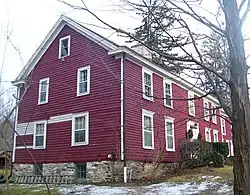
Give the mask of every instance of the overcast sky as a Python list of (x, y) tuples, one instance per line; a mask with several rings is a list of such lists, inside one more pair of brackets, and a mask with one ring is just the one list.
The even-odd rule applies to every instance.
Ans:
[[(74, 11), (67, 6), (55, 0), (0, 0), (0, 63), (4, 62), (3, 71), (3, 79), (5, 87), (8, 86), (12, 86), (7, 82), (14, 80), (18, 74), (44, 38), (61, 14), (64, 14), (78, 21), (85, 23), (85, 26), (92, 29), (101, 34), (109, 38), (119, 44), (124, 44), (124, 39), (118, 38), (112, 31), (92, 26), (89, 24), (101, 25), (98, 21), (88, 14), (82, 11)], [(139, 25), (140, 21), (139, 17), (132, 13), (123, 10), (121, 0), (85, 0), (89, 8), (102, 18), (104, 20), (111, 24), (126, 30), (130, 30)], [(9, 32), (12, 43), (20, 52), (20, 56), (6, 40), (5, 34)], [(215, 9), (215, 6), (211, 5), (210, 0), (206, 0), (209, 4), (205, 7), (211, 10)], [(250, 33), (250, 25), (247, 30), (245, 27), (245, 32)], [(76, 0), (71, 2), (81, 2)]]

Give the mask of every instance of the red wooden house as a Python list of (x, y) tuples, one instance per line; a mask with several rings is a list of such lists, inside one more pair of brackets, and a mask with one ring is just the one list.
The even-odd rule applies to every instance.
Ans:
[(211, 116), (211, 109), (219, 106), (218, 101), (212, 96), (186, 101), (180, 99), (198, 97), (206, 94), (188, 82), (179, 77), (168, 72), (128, 47), (120, 46), (110, 41), (69, 18), (62, 16), (57, 22), (13, 83), (18, 89), (19, 104), (16, 121), (16, 130), (19, 134), (14, 136), (13, 162), (28, 173), (31, 166), (35, 163), (47, 174), (54, 172), (62, 174), (70, 170), (75, 171), (77, 178), (95, 181), (103, 177), (107, 178), (106, 172), (98, 176), (101, 170), (97, 169), (112, 161), (121, 162), (127, 161), (125, 172), (129, 172), (131, 162), (149, 162), (153, 160), (157, 151), (161, 148), (165, 149), (163, 162), (176, 162), (179, 154), (180, 141), (185, 138), (188, 130), (193, 127), (193, 139), (197, 139), (199, 132), (203, 140), (214, 142), (223, 141), (232, 142), (231, 127), (222, 111), (215, 109), (216, 115)]

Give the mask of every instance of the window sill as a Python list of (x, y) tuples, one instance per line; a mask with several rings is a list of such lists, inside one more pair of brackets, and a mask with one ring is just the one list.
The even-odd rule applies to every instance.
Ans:
[(196, 117), (196, 115), (194, 114), (189, 113), (189, 116)]
[(88, 143), (86, 142), (78, 142), (80, 143), (75, 143), (71, 144), (72, 147), (77, 146), (81, 146), (88, 145)]
[(86, 93), (77, 94), (76, 97), (78, 97), (88, 95), (90, 94), (90, 92), (86, 92)]
[(172, 104), (171, 106), (164, 104), (164, 107), (171, 108), (169, 109), (174, 109)]
[(143, 149), (148, 149), (153, 150), (154, 148), (155, 147), (151, 147), (143, 146)]
[(42, 147), (34, 146), (33, 146), (33, 149), (37, 150), (41, 149), (39, 150), (43, 150), (47, 148), (43, 146)]
[(204, 118), (205, 121), (209, 122), (211, 120), (207, 119)]
[(43, 105), (48, 103), (48, 101), (44, 102), (40, 102), (36, 105)]
[(151, 97), (143, 96), (143, 99), (153, 102), (154, 102), (153, 96), (151, 99)]
[(166, 149), (167, 152), (175, 152), (175, 149)]
[(70, 54), (69, 54), (65, 56), (59, 56), (58, 59), (61, 60), (62, 60), (66, 57), (70, 56)]

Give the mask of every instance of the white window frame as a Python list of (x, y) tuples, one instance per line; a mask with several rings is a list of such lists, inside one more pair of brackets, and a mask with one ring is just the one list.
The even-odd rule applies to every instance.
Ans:
[[(59, 43), (59, 54), (58, 59), (64, 58), (65, 57), (70, 56), (71, 41), (71, 36), (70, 35), (60, 38)], [(66, 39), (68, 39), (68, 55), (61, 57), (61, 49), (62, 41)]]
[[(90, 94), (90, 66), (88, 66), (84, 67), (78, 68), (77, 73), (77, 96), (81, 96)], [(80, 85), (79, 81), (80, 83), (80, 75), (81, 71), (85, 71), (83, 70), (87, 70), (87, 92), (81, 93), (80, 92), (79, 83)]]
[[(163, 80), (163, 89), (164, 97), (163, 95), (164, 99), (163, 98), (164, 102), (164, 106), (170, 108), (174, 109), (173, 108), (173, 102), (172, 97), (173, 93), (172, 88), (172, 82), (168, 80), (164, 79)], [(170, 95), (171, 101), (170, 99), (171, 105), (167, 105), (166, 102), (166, 98), (165, 100), (166, 96), (166, 85), (167, 83), (170, 87)]]
[[(219, 142), (219, 134), (218, 130), (213, 130), (213, 141), (215, 142)], [(217, 141), (215, 141), (215, 136), (217, 136)]]
[[(205, 121), (209, 121), (210, 119), (210, 114), (209, 105), (209, 101), (208, 101), (205, 99), (203, 99), (204, 109), (204, 119)], [(208, 106), (209, 107), (206, 107), (206, 103)]]
[[(217, 124), (217, 114), (216, 116), (217, 112), (217, 108), (216, 110), (217, 106), (214, 104), (213, 103), (211, 107), (212, 111), (212, 118), (211, 116), (212, 120), (212, 123)], [(215, 115), (214, 116), (214, 114), (215, 114)]]
[[(148, 111), (144, 109), (142, 109), (142, 135), (143, 141), (142, 139), (143, 143), (143, 148), (146, 149), (154, 149), (154, 125), (153, 127), (154, 121), (153, 122), (154, 118), (154, 112)], [(152, 147), (148, 146), (145, 146), (145, 142), (144, 133), (145, 129), (144, 131), (144, 116), (150, 117), (152, 122), (152, 132), (151, 130), (152, 134)]]
[[(165, 120), (165, 133), (166, 147), (166, 151), (173, 151), (174, 153), (175, 149), (175, 134), (174, 130), (175, 132), (174, 125), (174, 121), (175, 119), (171, 117), (166, 117)], [(168, 136), (172, 136), (173, 138), (173, 148), (168, 148), (167, 138)], [(166, 123), (168, 122), (172, 123), (172, 135), (168, 135), (167, 132), (167, 127)]]
[[(33, 141), (33, 149), (44, 149), (46, 148), (47, 132), (47, 121), (36, 121), (35, 123), (34, 121), (34, 126)], [(43, 135), (44, 137), (43, 142), (43, 146), (36, 146), (36, 135), (37, 137), (36, 130), (36, 126), (40, 124), (43, 124), (44, 126), (44, 131)]]
[[(38, 101), (38, 105), (44, 104), (48, 103), (49, 87), (49, 78), (50, 77), (39, 80), (39, 88)], [(46, 89), (46, 100), (42, 102), (40, 101), (41, 93), (42, 86), (42, 82), (44, 82), (45, 80), (47, 84)]]
[[(71, 146), (77, 146), (88, 145), (89, 143), (89, 112), (83, 112), (85, 113), (74, 114), (72, 117), (72, 126), (71, 141)], [(85, 140), (86, 138), (85, 142), (79, 142), (75, 143), (75, 118), (79, 118), (77, 117), (86, 117), (85, 120), (86, 125), (85, 136)]]
[[(205, 131), (205, 141), (210, 142), (211, 142), (211, 128), (207, 128), (206, 126)], [(208, 141), (206, 134), (207, 136), (207, 133), (208, 131), (209, 139)]]
[[(143, 68), (142, 71), (142, 86), (143, 90), (142, 88), (143, 94), (143, 98), (150, 101), (153, 101), (153, 72), (147, 69)], [(144, 73), (145, 73), (151, 76), (151, 95), (152, 97), (147, 96), (145, 93), (145, 86)]]
[[(221, 131), (222, 135), (226, 135), (226, 126), (225, 119), (224, 118), (220, 118), (221, 127)], [(223, 132), (223, 125), (225, 129), (225, 132)]]
[[(195, 100), (188, 100), (188, 111), (190, 116), (195, 116), (196, 115), (195, 112)], [(188, 99), (194, 98), (195, 96), (194, 92), (190, 91), (188, 91)], [(194, 113), (192, 113), (192, 107), (194, 109)]]

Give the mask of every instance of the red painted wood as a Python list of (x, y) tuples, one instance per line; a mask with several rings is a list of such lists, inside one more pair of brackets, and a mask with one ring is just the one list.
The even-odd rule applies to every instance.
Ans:
[[(120, 101), (120, 60), (108, 55), (106, 50), (70, 28), (66, 26), (59, 34), (38, 63), (33, 71), (30, 75), (30, 87), (20, 104), (18, 116), (18, 123), (22, 123), (48, 119), (52, 116), (89, 111), (90, 122), (89, 134), (89, 145), (72, 147), (71, 144), (71, 122), (63, 122), (48, 125), (47, 134), (47, 147), (43, 150), (35, 149), (37, 150), (29, 149), (37, 162), (49, 162), (53, 163), (60, 162), (78, 162), (103, 160), (107, 160), (108, 154), (112, 153), (119, 156), (120, 150), (120, 137)], [(77, 68), (90, 65), (91, 82), (90, 94), (85, 96), (76, 97), (77, 89)], [(47, 77), (50, 77), (49, 96), (48, 103), (43, 105), (37, 105), (38, 100), (39, 80)], [(58, 53), (59, 39), (67, 35), (71, 35), (71, 55), (63, 61), (58, 59)], [(33, 163), (26, 150), (16, 150), (15, 162), (20, 163)]]
[[(30, 122), (40, 120), (45, 120), (53, 116), (72, 113), (76, 113), (88, 111), (90, 119), (89, 136), (89, 145), (72, 147), (71, 144), (71, 121), (52, 124), (48, 124), (46, 150), (30, 149), (30, 151), (37, 163), (85, 162), (87, 161), (108, 160), (108, 154), (115, 154), (119, 159), (120, 153), (120, 97), (121, 93), (120, 84), (120, 60), (108, 55), (106, 50), (68, 27), (65, 27), (58, 36), (45, 53), (30, 76), (30, 87), (19, 107), (18, 123)], [(178, 161), (181, 141), (185, 139), (187, 128), (187, 121), (189, 120), (198, 122), (202, 139), (205, 139), (205, 128), (208, 127), (219, 131), (219, 140), (222, 141), (219, 116), (215, 125), (210, 121), (205, 121), (203, 117), (203, 99), (195, 100), (196, 110), (196, 119), (188, 115), (188, 106), (187, 101), (173, 100), (174, 109), (165, 107), (161, 98), (155, 98), (153, 102), (143, 99), (142, 92), (142, 67), (127, 60), (125, 62), (126, 85), (125, 89), (126, 139), (126, 150), (127, 160), (151, 161), (155, 159), (161, 149), (165, 149), (165, 116), (169, 116), (175, 118), (175, 146), (176, 152), (164, 152), (164, 162), (173, 162)], [(155, 150), (142, 149), (142, 109), (154, 112), (154, 132)], [(90, 94), (85, 96), (76, 97), (77, 87), (77, 69), (88, 65), (91, 65), (91, 83)], [(38, 97), (38, 84), (39, 80), (48, 77), (50, 78), (49, 97), (49, 102), (44, 105), (37, 105)], [(71, 34), (71, 55), (63, 61), (58, 59), (58, 52), (59, 38), (63, 37)], [(159, 97), (163, 97), (163, 78), (154, 73), (153, 76), (153, 84), (154, 96)], [(15, 163), (33, 163), (26, 149), (17, 149), (15, 157)], [(174, 83), (172, 84), (173, 94), (173, 98), (187, 98), (188, 93), (187, 90)], [(231, 141), (231, 131), (230, 126), (227, 122), (227, 135), (223, 138)], [(213, 135), (211, 131), (212, 140), (213, 142)], [(28, 144), (28, 138), (25, 138)]]
[[(203, 99), (195, 99), (196, 115), (196, 119), (188, 115), (188, 106), (187, 101), (173, 100), (174, 109), (165, 107), (163, 103), (163, 99), (158, 99), (154, 98), (154, 102), (143, 99), (142, 92), (142, 67), (126, 60), (126, 130), (127, 160), (133, 160), (150, 161), (154, 160), (161, 150), (166, 148), (165, 133), (165, 120), (164, 116), (167, 116), (175, 118), (174, 126), (175, 136), (175, 152), (170, 152), (165, 150), (163, 162), (174, 162), (179, 160), (180, 146), (181, 142), (185, 139), (187, 128), (187, 120), (198, 122), (199, 126), (199, 130), (202, 136), (202, 139), (205, 140), (205, 126), (219, 131), (219, 141), (221, 141), (221, 130), (219, 117), (217, 117), (217, 124), (212, 123), (212, 121), (205, 121), (203, 117), (204, 113), (203, 108)], [(155, 149), (152, 150), (148, 149), (143, 149), (142, 136), (142, 109), (154, 112), (154, 141)], [(153, 73), (153, 92), (155, 97), (163, 97), (163, 78), (157, 74)], [(173, 98), (178, 99), (182, 98), (187, 98), (188, 94), (187, 90), (174, 83), (172, 84)], [(213, 131), (211, 131), (212, 142), (213, 140)]]
[(16, 138), (16, 146), (26, 146), (24, 145), (29, 146), (33, 146), (33, 135), (23, 135), (19, 137), (18, 135)]

